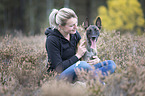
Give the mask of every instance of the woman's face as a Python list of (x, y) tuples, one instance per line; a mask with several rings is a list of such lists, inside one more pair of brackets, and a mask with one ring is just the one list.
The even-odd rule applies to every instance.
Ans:
[(76, 33), (78, 21), (77, 18), (72, 18), (68, 19), (65, 26), (61, 26), (61, 29), (67, 34), (75, 34)]

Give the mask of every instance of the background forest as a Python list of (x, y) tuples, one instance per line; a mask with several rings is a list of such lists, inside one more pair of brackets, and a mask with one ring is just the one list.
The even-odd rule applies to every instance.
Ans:
[(20, 32), (26, 35), (33, 35), (40, 34), (45, 28), (49, 26), (48, 23), (48, 17), (50, 13), (53, 8), (59, 9), (63, 7), (67, 7), (71, 8), (75, 11), (79, 18), (79, 25), (81, 25), (87, 16), (89, 18), (91, 23), (93, 24), (93, 22), (97, 16), (101, 16), (103, 23), (103, 28), (107, 30), (118, 30), (122, 32), (120, 33), (127, 33), (125, 32), (135, 33), (139, 35), (140, 35), (145, 32), (145, 0), (40, 0), (0, 0), (0, 34), (4, 34), (11, 33), (15, 34), (15, 32)]

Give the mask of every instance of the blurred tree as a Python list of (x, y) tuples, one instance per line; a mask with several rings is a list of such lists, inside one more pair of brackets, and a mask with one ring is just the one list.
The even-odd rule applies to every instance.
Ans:
[(145, 0), (138, 0), (140, 3), (142, 7), (144, 15), (144, 19), (145, 17)]
[[(12, 0), (14, 1), (10, 0), (0, 0), (0, 32), (4, 32), (3, 33), (7, 30), (10, 30), (14, 28), (19, 30), (22, 29), (23, 25), (24, 24), (19, 22), (22, 22), (18, 20), (20, 19), (23, 20), (23, 14), (22, 16), (23, 9), (22, 7), (24, 6), (20, 6), (22, 0)], [(18, 17), (20, 18), (17, 18)]]
[(140, 3), (136, 0), (108, 0), (107, 3), (107, 7), (103, 6), (101, 6), (98, 10), (99, 16), (103, 17), (102, 18), (102, 24), (105, 29), (110, 30), (118, 30), (122, 32), (122, 33), (130, 31), (133, 32), (137, 32), (137, 34), (141, 34), (141, 32), (144, 26), (144, 20), (143, 11), (142, 11)]
[(30, 17), (29, 15), (30, 27), (30, 35), (34, 35), (34, 7), (31, 6), (33, 6), (32, 1), (33, 3), (33, 0), (29, 0), (29, 11)]
[[(88, 17), (92, 25), (93, 21), (96, 17), (96, 16), (101, 15), (103, 22), (103, 26), (107, 29), (111, 29), (109, 30), (115, 29), (125, 31), (140, 31), (143, 25), (142, 11), (140, 5), (137, 1), (137, 0), (41, 0), (43, 1), (37, 0), (0, 0), (0, 34), (3, 33), (3, 34), (12, 33), (16, 31), (19, 31), (27, 35), (33, 35), (41, 33), (41, 29), (44, 29), (49, 26), (48, 23), (48, 17), (50, 13), (53, 8), (59, 9), (63, 7), (68, 7), (74, 10), (78, 16), (79, 18), (79, 24), (82, 24), (86, 17)], [(141, 3), (144, 14), (145, 14), (145, 8), (144, 4), (145, 0), (138, 0)], [(96, 9), (98, 9), (99, 7), (99, 14)]]
[(48, 5), (47, 0), (43, 0), (41, 3), (39, 0), (29, 0), (29, 2), (26, 2), (25, 8), (25, 12), (26, 11), (24, 16), (26, 21), (24, 21), (24, 22), (26, 26), (25, 30), (23, 30), (27, 32), (27, 35), (33, 35), (40, 34), (41, 32), (41, 28), (44, 28), (47, 20), (46, 17), (47, 19), (46, 13), (47, 15), (47, 10), (48, 6), (47, 8)]
[[(41, 29), (46, 21), (46, 9), (47, 11), (46, 4), (46, 0), (45, 0), (41, 2), (38, 0), (0, 0), (0, 35), (9, 33), (14, 34), (16, 34), (13, 32), (17, 31), (17, 32), (19, 31), (27, 35), (32, 35), (39, 34)], [(50, 0), (52, 1), (54, 0)]]
[(70, 0), (64, 0), (64, 7), (69, 8), (69, 4)]
[(46, 15), (47, 19), (49, 15), (50, 14), (52, 9), (54, 6), (54, 1), (52, 0), (47, 0), (46, 7), (47, 8), (46, 11)]
[(106, 3), (107, 5), (106, 1), (108, 0), (89, 0), (87, 1), (91, 2), (90, 10), (91, 8), (90, 13), (90, 18), (89, 19), (92, 24), (93, 22), (93, 21), (96, 17), (97, 15), (98, 17), (98, 12), (96, 11), (99, 11), (95, 9), (97, 9), (101, 6), (107, 6)]

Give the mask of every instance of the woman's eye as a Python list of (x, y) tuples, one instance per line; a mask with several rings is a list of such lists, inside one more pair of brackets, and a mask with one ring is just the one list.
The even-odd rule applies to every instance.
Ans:
[(71, 25), (68, 27), (72, 27), (77, 26), (77, 22), (76, 24)]

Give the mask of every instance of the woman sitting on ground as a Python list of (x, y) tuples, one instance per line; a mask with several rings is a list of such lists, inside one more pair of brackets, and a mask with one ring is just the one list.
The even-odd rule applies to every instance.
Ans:
[[(46, 44), (46, 48), (48, 56), (48, 62), (51, 63), (47, 66), (48, 68), (47, 72), (54, 71), (61, 74), (57, 77), (60, 79), (68, 78), (67, 79), (68, 81), (73, 82), (78, 79), (77, 78), (76, 71), (77, 67), (79, 69), (89, 70), (87, 71), (92, 70), (92, 66), (94, 66), (95, 70), (101, 70), (103, 75), (105, 75), (109, 72), (112, 73), (115, 71), (116, 67), (115, 63), (111, 60), (107, 60), (103, 62), (92, 65), (84, 61), (80, 61), (79, 63), (80, 64), (76, 66), (76, 64), (84, 54), (86, 51), (85, 45), (81, 44), (77, 49), (77, 45), (81, 38), (81, 37), (77, 30), (78, 18), (74, 11), (71, 9), (67, 8), (63, 8), (59, 10), (55, 9), (54, 8), (49, 17), (49, 22), (50, 26), (45, 32), (46, 36), (47, 34)], [(85, 42), (81, 42), (83, 43)]]

